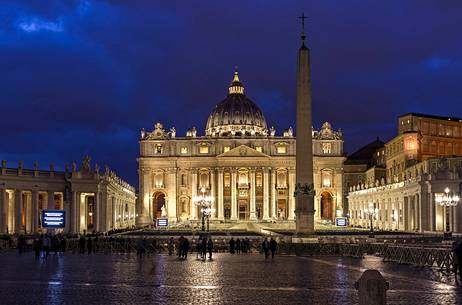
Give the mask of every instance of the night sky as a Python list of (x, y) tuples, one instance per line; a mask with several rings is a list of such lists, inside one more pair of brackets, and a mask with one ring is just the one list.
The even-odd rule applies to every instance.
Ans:
[(313, 118), (316, 129), (326, 120), (344, 131), (345, 151), (350, 153), (378, 137), (388, 140), (396, 134), (397, 116), (409, 112), (415, 112), (462, 117), (462, 1), (425, 1), (344, 1), (125, 1), (24, 1), (13, 0), (0, 2), (0, 70), (2, 75), (0, 84), (1, 130), (0, 159), (7, 159), (9, 167), (16, 167), (19, 160), (24, 160), (25, 168), (31, 168), (36, 159), (44, 169), (52, 162), (60, 169), (74, 160), (79, 163), (85, 154), (101, 165), (108, 164), (123, 178), (137, 187), (137, 161), (140, 128), (152, 130), (154, 123), (160, 120), (168, 130), (172, 126), (177, 127), (177, 136), (183, 136), (188, 127), (195, 126), (203, 136), (207, 117), (214, 106), (226, 96), (228, 84), (237, 65), (248, 96), (261, 107), (269, 126), (275, 126), (279, 135), (284, 129), (295, 124), (295, 81), (297, 49), (300, 45), (300, 24), (297, 18), (303, 11), (308, 17), (308, 44), (311, 49), (314, 108)]

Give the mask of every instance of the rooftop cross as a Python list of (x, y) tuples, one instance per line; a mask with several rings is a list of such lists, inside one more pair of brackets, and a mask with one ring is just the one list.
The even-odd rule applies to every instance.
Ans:
[(305, 31), (305, 19), (307, 19), (307, 18), (304, 14), (303, 12), (302, 15), (299, 17), (297, 18), (301, 19), (302, 23), (302, 27), (301, 36), (303, 42), (304, 42), (306, 38)]

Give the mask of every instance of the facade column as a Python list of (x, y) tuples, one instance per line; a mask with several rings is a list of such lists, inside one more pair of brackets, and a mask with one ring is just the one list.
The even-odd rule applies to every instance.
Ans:
[(229, 219), (233, 220), (237, 220), (238, 219), (237, 212), (237, 184), (236, 186), (237, 180), (236, 178), (237, 174), (236, 169), (233, 168), (231, 171), (231, 218)]
[(256, 176), (255, 169), (251, 169), (250, 172), (250, 215), (249, 219), (251, 220), (255, 220), (257, 219), (256, 214)]
[(295, 189), (295, 171), (293, 168), (289, 168), (288, 172), (289, 174), (289, 189), (288, 187), (289, 196), (288, 200), (289, 204), (288, 219), (291, 220), (295, 220), (295, 199), (294, 195)]
[(5, 189), (0, 189), (0, 234), (5, 233), (7, 232), (8, 220), (8, 204), (9, 206), (8, 194)]
[(99, 194), (101, 194), (100, 211), (100, 216), (101, 221), (100, 224), (100, 228), (101, 232), (106, 232), (108, 227), (107, 216), (108, 210), (107, 208), (108, 200), (107, 192), (105, 191), (103, 191)]
[(22, 213), (23, 205), (22, 190), (15, 189), (15, 194), (14, 214), (14, 233), (21, 233), (22, 229)]
[(191, 220), (197, 220), (197, 207), (193, 199), (197, 194), (197, 176), (198, 174), (196, 169), (192, 169), (191, 172), (191, 191), (192, 189), (191, 198), (191, 203), (190, 201), (191, 207)]
[(270, 185), (269, 181), (269, 177), (268, 168), (264, 168), (263, 171), (263, 220), (268, 220), (270, 219), (269, 214), (269, 185)]
[(277, 211), (277, 206), (276, 187), (276, 171), (275, 169), (271, 169), (271, 181), (270, 185), (271, 193), (271, 216), (273, 219), (277, 219), (278, 218)]
[(55, 209), (54, 192), (52, 191), (48, 191), (47, 194), (47, 201), (48, 201), (47, 205), (47, 209), (50, 210), (55, 210)]
[(34, 233), (38, 232), (39, 224), (38, 206), (39, 196), (39, 192), (36, 190), (32, 190), (32, 214), (32, 232), (34, 232)]
[(216, 180), (215, 182), (216, 177), (215, 173), (216, 169), (215, 168), (211, 168), (210, 173), (210, 194), (214, 200), (211, 207), (216, 210), (211, 214), (211, 218), (216, 220), (217, 216), (217, 207), (216, 209), (217, 202), (215, 201), (216, 199)]
[(218, 168), (218, 197), (218, 211), (217, 216), (219, 220), (224, 220), (224, 212), (223, 193), (223, 187), (224, 179), (223, 172), (223, 168)]
[(177, 203), (178, 205), (177, 198), (177, 175), (178, 171), (177, 168), (173, 168), (168, 171), (168, 192), (167, 213), (169, 223), (175, 223), (177, 220)]

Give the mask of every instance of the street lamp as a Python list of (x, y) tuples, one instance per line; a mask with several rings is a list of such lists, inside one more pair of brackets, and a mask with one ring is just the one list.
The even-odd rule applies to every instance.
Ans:
[(211, 207), (215, 199), (211, 196), (206, 196), (205, 194), (206, 190), (203, 186), (200, 191), (201, 191), (201, 195), (195, 196), (193, 196), (193, 201), (196, 205), (201, 207), (202, 219), (202, 231), (205, 231), (205, 218), (207, 218), (207, 233), (209, 230), (209, 221), (210, 215), (216, 210)]
[(446, 225), (446, 229), (444, 235), (444, 239), (447, 240), (452, 238), (452, 231), (451, 233), (450, 228), (449, 215), (450, 207), (454, 207), (458, 205), (460, 199), (459, 196), (454, 193), (453, 192), (450, 196), (451, 191), (447, 186), (444, 190), (444, 193), (435, 194), (435, 200), (439, 205), (444, 207), (445, 209)]
[(370, 222), (370, 237), (373, 237), (374, 235), (373, 223), (373, 219), (377, 216), (379, 211), (378, 210), (376, 207), (375, 209), (373, 204), (369, 204), (369, 207), (366, 209), (364, 209), (364, 214), (369, 216)]

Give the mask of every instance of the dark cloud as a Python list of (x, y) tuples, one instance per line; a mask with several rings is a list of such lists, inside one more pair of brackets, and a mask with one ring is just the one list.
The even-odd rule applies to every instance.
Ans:
[(299, 24), (296, 18), (303, 11), (308, 17), (308, 39), (312, 54), (312, 68), (314, 103), (314, 122), (317, 127), (329, 120), (335, 128), (342, 128), (345, 136), (345, 150), (350, 152), (378, 136), (387, 140), (396, 134), (396, 116), (411, 111), (461, 117), (462, 41), (460, 37), (462, 3), (458, 1), (312, 1), (235, 1), (231, 3), (219, 1), (55, 1), (4, 1), (0, 13), (0, 66), (3, 76), (0, 83), (1, 131), (0, 157), (13, 162), (23, 159), (30, 167), (36, 158), (44, 166), (54, 161), (58, 168), (89, 153), (100, 165), (107, 163), (133, 184), (137, 184), (136, 163), (139, 129), (143, 127), (149, 129), (159, 120), (169, 127), (175, 125), (181, 136), (189, 126), (195, 126), (203, 133), (207, 117), (213, 106), (224, 98), (234, 67), (238, 66), (248, 96), (260, 105), (269, 124), (281, 130), (294, 125), (296, 53), (299, 43)]

